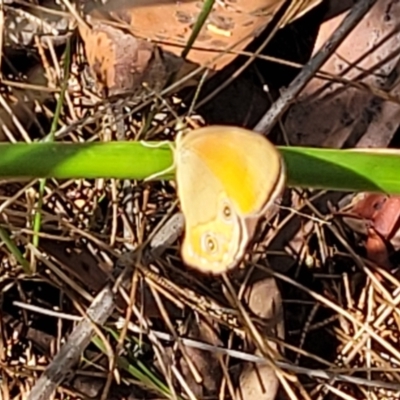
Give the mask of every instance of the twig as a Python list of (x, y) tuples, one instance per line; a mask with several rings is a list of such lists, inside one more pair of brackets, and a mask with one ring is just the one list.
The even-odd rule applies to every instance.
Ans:
[(352, 9), (335, 32), (331, 36), (324, 45), (318, 52), (305, 66), (296, 78), (292, 82), (288, 88), (281, 95), (257, 124), (253, 130), (267, 135), (282, 115), (289, 107), (307, 84), (338, 47), (347, 36), (361, 20), (371, 7), (375, 4), (377, 0), (359, 0)]

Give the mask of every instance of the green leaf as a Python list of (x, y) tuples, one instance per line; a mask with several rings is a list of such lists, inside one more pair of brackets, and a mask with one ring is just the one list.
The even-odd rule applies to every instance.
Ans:
[(23, 143), (11, 144), (0, 144), (0, 176), (4, 177), (45, 178), (69, 179), (78, 178), (113, 178), (142, 180), (165, 170), (171, 169), (172, 163), (172, 153), (168, 144), (152, 143), (143, 144), (139, 142), (76, 143), (58, 143), (37, 143), (27, 144)]
[(288, 172), (288, 183), (293, 186), (305, 187), (332, 190), (384, 192), (395, 194), (400, 193), (400, 153), (396, 151), (381, 150), (375, 149), (353, 150), (320, 149), (314, 148), (288, 147), (281, 148)]
[[(0, 144), (0, 177), (40, 178), (51, 177), (61, 179), (88, 178), (150, 179), (173, 179), (173, 165), (172, 142), (108, 142), (106, 143), (86, 143), (78, 144), (66, 143)], [(311, 188), (352, 191), (374, 191), (392, 193), (400, 193), (400, 152), (394, 151), (365, 149), (366, 151), (325, 149), (294, 147), (281, 147), (281, 151), (287, 167), (288, 185)]]

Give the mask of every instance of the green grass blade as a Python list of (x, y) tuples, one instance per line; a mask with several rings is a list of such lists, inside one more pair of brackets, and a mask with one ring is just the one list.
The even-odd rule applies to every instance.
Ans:
[(400, 194), (400, 152), (371, 149), (365, 151), (325, 149), (293, 147), (281, 148), (288, 172), (288, 181), (290, 185), (294, 186), (333, 190), (385, 192), (395, 194)]
[(181, 54), (181, 55), (184, 60), (187, 56), (202, 28), (210, 13), (214, 4), (215, 0), (205, 0), (202, 9), (193, 27), (191, 34), (185, 47)]
[(139, 142), (122, 142), (70, 143), (37, 143), (27, 144), (23, 143), (11, 144), (0, 144), (0, 177), (50, 178), (65, 179), (84, 178), (88, 179), (98, 178), (143, 179), (171, 168), (172, 162), (172, 153), (169, 144), (150, 147)]
[[(67, 40), (66, 48), (65, 52), (64, 73), (64, 78), (59, 99), (58, 99), (54, 116), (51, 126), (50, 133), (44, 140), (50, 142), (54, 141), (54, 135), (57, 129), (59, 120), (64, 102), (66, 92), (68, 84), (69, 77), (70, 63), (71, 49), (70, 40)], [(39, 196), (38, 201), (33, 220), (33, 234), (32, 243), (34, 247), (38, 247), (39, 243), (39, 234), (41, 225), (43, 200), (44, 191), (46, 184), (46, 178), (44, 178), (39, 180)]]
[[(125, 371), (136, 380), (148, 389), (168, 398), (172, 395), (167, 385), (165, 385), (149, 367), (135, 356), (129, 357), (117, 356), (117, 364), (119, 368)], [(104, 344), (99, 337), (95, 336), (91, 341), (105, 354), (107, 354)], [(111, 333), (115, 340), (118, 340), (119, 336), (117, 332), (107, 327), (106, 330)], [(136, 341), (134, 336), (131, 338)]]
[[(174, 178), (171, 169), (173, 157), (170, 144), (130, 142), (110, 142), (106, 143), (88, 143), (78, 144), (66, 143), (0, 144), (0, 177), (23, 177), (35, 178), (52, 177), (60, 179), (85, 178), (109, 178), (141, 180), (156, 175), (158, 179)], [(287, 166), (288, 185), (311, 188), (352, 191), (374, 191), (400, 194), (400, 153), (394, 151), (386, 153), (375, 150), (360, 151), (293, 147), (280, 148)]]
[(25, 258), (24, 257), (17, 246), (14, 242), (10, 237), (8, 233), (4, 228), (0, 227), (0, 241), (2, 241), (8, 249), (14, 256), (17, 261), (22, 267), (25, 273), (27, 274), (31, 274), (31, 270), (29, 261)]

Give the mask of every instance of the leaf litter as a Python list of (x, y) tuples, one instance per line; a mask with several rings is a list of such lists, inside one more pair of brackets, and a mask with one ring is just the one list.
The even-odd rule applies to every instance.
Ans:
[[(345, 194), (287, 190), (281, 210), (272, 223), (261, 231), (245, 260), (246, 268), (240, 268), (229, 276), (230, 283), (198, 274), (182, 265), (175, 240), (159, 248), (156, 254), (135, 252), (148, 242), (160, 225), (165, 226), (165, 217), (177, 211), (174, 184), (167, 182), (131, 182), (76, 180), (67, 181), (47, 180), (43, 196), (38, 250), (31, 245), (33, 235), (32, 216), (37, 208), (39, 183), (15, 180), (0, 181), (2, 296), (1, 390), (3, 398), (33, 398), (32, 387), (41, 399), (46, 391), (36, 385), (52, 372), (45, 368), (59, 360), (61, 380), (55, 386), (55, 398), (133, 398), (137, 397), (242, 398), (396, 398), (398, 394), (398, 283), (395, 240), (398, 234), (394, 228), (386, 235), (374, 227), (382, 248), (391, 245), (390, 265), (385, 251), (377, 258), (372, 257), (368, 241), (341, 217), (350, 207), (339, 202)], [(28, 18), (23, 24), (36, 24), (35, 33), (4, 44), (0, 135), (2, 141), (41, 140), (49, 130), (63, 78), (63, 56), (59, 41), (72, 36), (65, 24), (54, 27), (49, 19), (28, 16), (39, 10), (33, 3), (15, 2), (2, 11), (8, 19), (15, 14)], [(113, 102), (96, 89), (96, 79), (86, 75), (84, 46), (78, 41), (73, 48), (69, 82), (55, 140), (82, 141), (147, 138), (174, 139), (175, 113), (184, 113), (188, 105), (177, 97), (152, 96), (149, 91), (129, 105), (118, 90)], [(76, 362), (67, 367), (62, 353), (83, 320), (85, 329), (93, 332), (83, 349), (77, 346), (83, 330), (68, 350), (75, 352)], [(316, 145), (331, 139), (331, 146), (342, 147), (335, 133), (320, 129)], [(385, 126), (384, 114), (375, 124), (391, 132), (383, 145), (387, 146), (394, 135), (395, 120), (391, 118), (392, 127)], [(18, 253), (36, 267), (36, 273), (30, 276), (21, 269)], [(347, 38), (350, 48), (363, 43), (363, 36), (351, 33)], [(297, 136), (286, 122), (285, 133), (291, 144)], [(101, 311), (109, 310), (106, 319), (91, 312), (100, 304)], [(55, 41), (43, 38), (62, 28)], [(382, 11), (385, 1), (378, 1), (372, 12)], [(81, 318), (88, 313), (98, 325)], [(370, 81), (367, 87), (387, 88)], [(292, 120), (296, 105), (289, 111), (288, 122)], [(107, 284), (116, 280), (113, 293)], [(120, 263), (121, 253), (127, 253), (125, 261)], [(265, 347), (274, 363), (269, 364)], [(357, 218), (365, 218), (358, 207)], [(89, 344), (93, 333), (98, 338)], [(8, 238), (14, 247), (6, 247)]]

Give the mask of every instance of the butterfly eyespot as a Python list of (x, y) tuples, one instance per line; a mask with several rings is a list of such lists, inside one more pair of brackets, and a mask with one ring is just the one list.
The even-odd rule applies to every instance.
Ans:
[(223, 211), (224, 216), (228, 218), (230, 218), (232, 214), (231, 209), (228, 205), (225, 205)]
[(222, 215), (221, 217), (226, 221), (230, 221), (232, 218), (232, 209), (230, 205), (231, 204), (223, 204), (222, 211)]
[(203, 246), (206, 252), (211, 254), (216, 252), (218, 250), (218, 246), (217, 241), (214, 237), (208, 234), (207, 234), (203, 236)]

